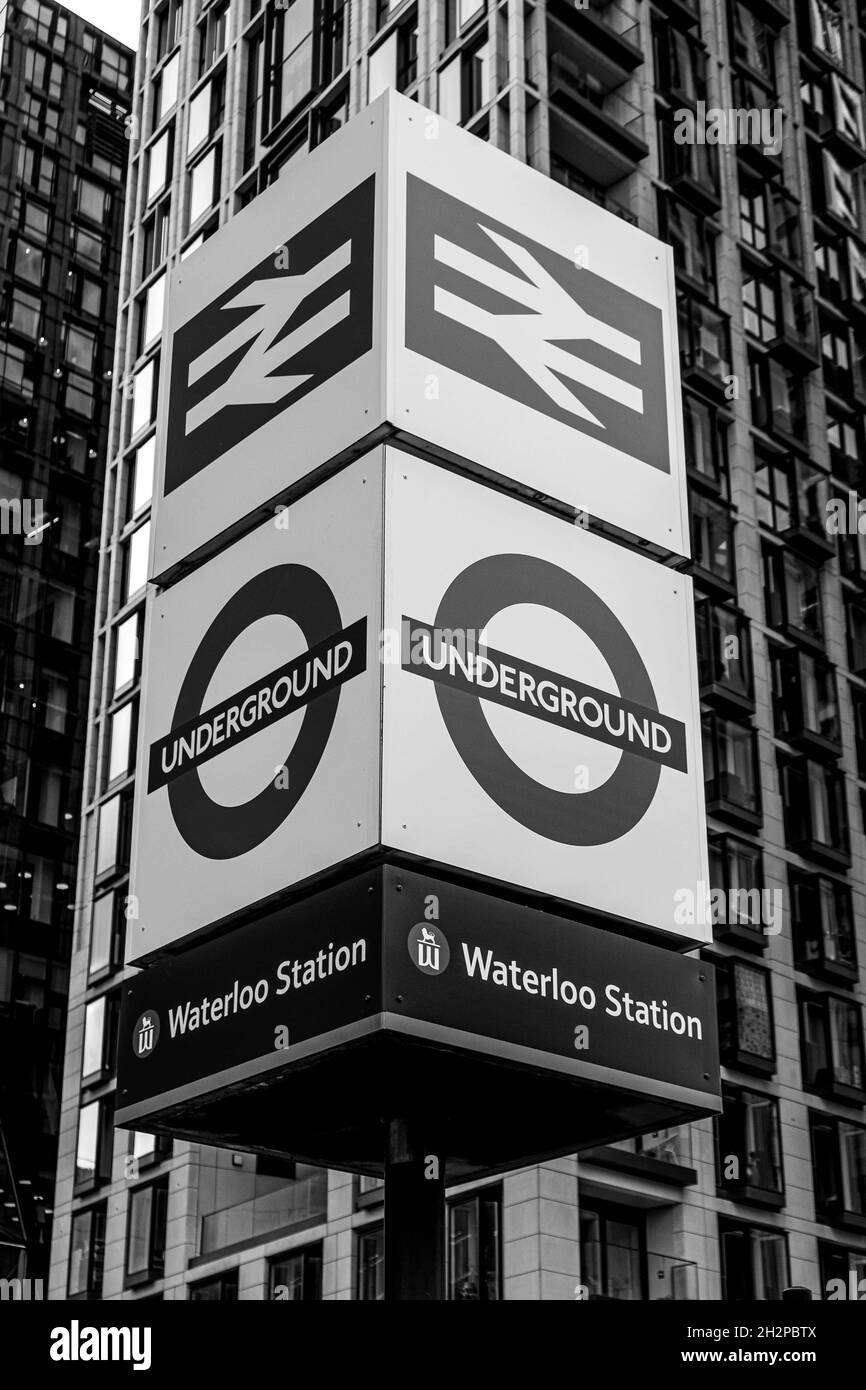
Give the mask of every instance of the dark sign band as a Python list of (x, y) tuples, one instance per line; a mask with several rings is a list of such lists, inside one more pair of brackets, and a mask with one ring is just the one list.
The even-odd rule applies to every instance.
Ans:
[(349, 680), (364, 669), (366, 650), (366, 622), (364, 618), (199, 715), (151, 746), (149, 759), (148, 792), (154, 791), (257, 733)]
[(683, 724), (644, 706), (485, 645), (469, 650), (458, 634), (443, 632), (418, 620), (405, 617), (401, 625), (402, 668), (455, 689), (510, 708), (682, 772), (686, 771), (685, 729)]

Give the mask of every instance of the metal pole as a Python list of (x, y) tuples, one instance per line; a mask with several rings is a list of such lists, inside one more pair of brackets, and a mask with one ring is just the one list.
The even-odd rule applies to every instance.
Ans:
[(385, 1168), (384, 1290), (386, 1301), (443, 1301), (445, 1297), (445, 1158), (403, 1119), (390, 1122)]

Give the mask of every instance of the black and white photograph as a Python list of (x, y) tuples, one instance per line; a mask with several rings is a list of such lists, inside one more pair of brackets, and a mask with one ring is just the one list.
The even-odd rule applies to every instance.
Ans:
[[(177, 1311), (182, 1303), (568, 1303), (542, 1335), (604, 1380), (719, 1364), (852, 1371), (865, 1330), (866, 1148), (866, 2), (845, 0), (0, 0), (0, 1335), (17, 1374), (255, 1376), (319, 1332), (329, 1312)], [(491, 1311), (391, 1327), (444, 1357), (458, 1317), (471, 1346), (522, 1333)], [(345, 1330), (346, 1356), (383, 1325), (373, 1309)]]

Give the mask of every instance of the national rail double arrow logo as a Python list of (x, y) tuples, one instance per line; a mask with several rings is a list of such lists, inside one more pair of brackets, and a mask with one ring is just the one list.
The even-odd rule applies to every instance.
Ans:
[[(195, 651), (179, 692), (169, 733), (150, 747), (147, 794), (165, 786), (176, 827), (190, 848), (207, 859), (224, 860), (248, 853), (270, 836), (288, 818), (312, 779), (327, 746), (337, 711), (342, 686), (366, 668), (366, 617), (344, 628), (335, 596), (321, 575), (307, 566), (286, 563), (269, 568), (246, 583), (217, 614)], [(215, 802), (203, 788), (198, 767), (299, 709), (305, 710), (300, 730), (285, 759), (287, 786), (273, 781), (273, 768), (262, 792), (242, 805), (226, 806)], [(304, 635), (308, 649), (217, 705), (202, 709), (213, 674), (230, 646), (257, 620), (274, 615), (293, 619)]]
[[(480, 559), (455, 578), (444, 595), (432, 625), (405, 615), (402, 624), (401, 666), (406, 671), (434, 682), (439, 709), (451, 739), (465, 766), (491, 799), (512, 819), (548, 840), (574, 846), (592, 846), (614, 841), (629, 832), (644, 817), (654, 798), (664, 766), (686, 773), (685, 725), (661, 712), (647, 669), (635, 645), (616, 615), (593, 590), (571, 573), (536, 556), (503, 554)], [(618, 694), (602, 690), (487, 646), (469, 655), (454, 643), (453, 634), (482, 631), (501, 610), (520, 604), (543, 605), (564, 616), (584, 632), (603, 655), (618, 687)], [(518, 709), (527, 717), (556, 724), (622, 750), (614, 773), (598, 788), (583, 792), (563, 792), (541, 784), (519, 767), (496, 739), (483, 711), (483, 700)]]

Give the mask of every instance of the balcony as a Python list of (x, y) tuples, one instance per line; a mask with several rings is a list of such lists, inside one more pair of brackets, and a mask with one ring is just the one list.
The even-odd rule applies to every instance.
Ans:
[(729, 321), (725, 314), (687, 294), (680, 294), (678, 298), (678, 324), (681, 366), (684, 381), (703, 389), (706, 394), (723, 400), (730, 373)]
[(817, 753), (821, 757), (838, 758), (842, 753), (840, 722), (834, 669), (824, 657), (806, 651), (798, 647), (777, 652), (773, 659), (774, 693), (774, 715), (778, 735), (800, 751)]
[(212, 1255), (226, 1249), (260, 1240), (279, 1232), (287, 1232), (295, 1228), (322, 1222), (326, 1219), (327, 1175), (326, 1170), (314, 1170), (309, 1176), (284, 1183), (274, 1189), (204, 1216), (201, 1223), (200, 1256)]
[(550, 0), (547, 10), (548, 21), (567, 30), (575, 53), (591, 67), (608, 72), (611, 86), (616, 86), (645, 61), (640, 39), (640, 24), (627, 13), (617, 0), (596, 0), (581, 8), (565, 0)]
[(710, 214), (717, 213), (721, 206), (718, 151), (718, 145), (675, 143), (673, 123), (667, 116), (659, 121), (659, 134), (662, 176), (672, 189), (685, 198), (701, 211)]
[(708, 598), (698, 598), (695, 605), (700, 691), (701, 699), (723, 707), (730, 707), (736, 712), (753, 713), (754, 705), (749, 622), (737, 609), (715, 605)]
[(811, 287), (785, 271), (779, 270), (775, 277), (777, 328), (776, 335), (767, 341), (767, 347), (780, 358), (801, 371), (810, 371), (819, 364), (819, 350), (813, 294)]
[(778, 533), (794, 550), (819, 565), (833, 554), (836, 545), (827, 530), (828, 513), (827, 506), (830, 496), (830, 478), (824, 471), (816, 468), (796, 455), (791, 460), (791, 525)]
[(790, 878), (795, 962), (799, 968), (830, 983), (854, 983), (858, 976), (857, 957), (850, 889), (843, 883), (824, 875), (799, 873), (791, 869)]
[(585, 1151), (580, 1154), (580, 1162), (590, 1162), (614, 1171), (670, 1183), (681, 1188), (697, 1182), (698, 1175), (693, 1165), (690, 1128), (683, 1126), (658, 1131)]
[(690, 29), (700, 25), (700, 9), (699, 0), (659, 0), (660, 8), (664, 10), (678, 27)]
[(863, 98), (859, 91), (838, 74), (834, 73), (830, 75), (831, 109), (819, 115), (819, 129), (825, 145), (849, 168), (858, 166), (866, 162), (866, 135), (864, 131)]
[(573, 167), (581, 176), (602, 189), (608, 188), (633, 172), (636, 164), (648, 156), (649, 148), (645, 140), (643, 112), (615, 91), (606, 91), (594, 76), (579, 66), (569, 57), (554, 48), (551, 52), (549, 91), (551, 107), (551, 153)]
[[(765, 86), (744, 74), (734, 72), (732, 79), (733, 106), (738, 115), (737, 133), (739, 158), (764, 177), (770, 178), (782, 176), (781, 144), (783, 137), (784, 116), (778, 114), (781, 110), (777, 95)], [(773, 143), (774, 134), (779, 137), (779, 147), (775, 149)], [(770, 143), (764, 144), (765, 134), (770, 135)], [(757, 122), (751, 118), (757, 114)]]

